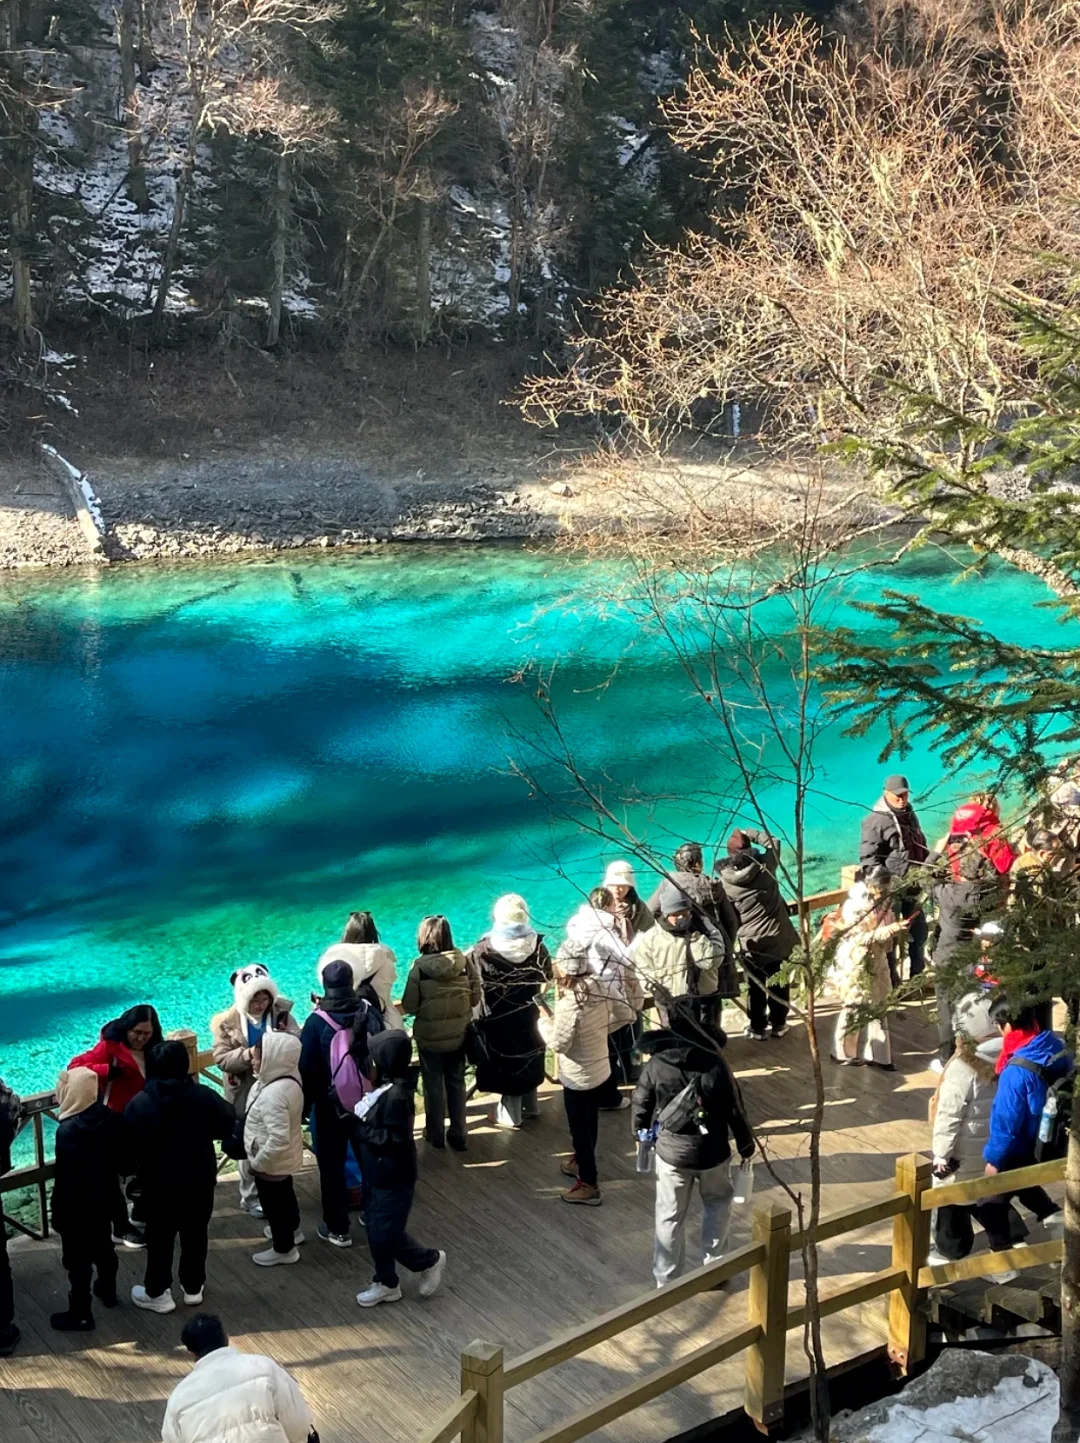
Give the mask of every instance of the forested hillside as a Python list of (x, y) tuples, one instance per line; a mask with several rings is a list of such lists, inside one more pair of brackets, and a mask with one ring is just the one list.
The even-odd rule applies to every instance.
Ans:
[(755, 12), (729, 0), (494, 0), (2, 0), (0, 7), (0, 178), (4, 195), (0, 249), (0, 292), (12, 339), (41, 343), (52, 327), (86, 326), (157, 342), (200, 330), (269, 345), (308, 333), (421, 342), (444, 334), (485, 333), (547, 339), (569, 318), (576, 300), (611, 282), (648, 237), (669, 242), (702, 215), (706, 197), (661, 127), (660, 100), (678, 88), (692, 56), (694, 34), (744, 28)]

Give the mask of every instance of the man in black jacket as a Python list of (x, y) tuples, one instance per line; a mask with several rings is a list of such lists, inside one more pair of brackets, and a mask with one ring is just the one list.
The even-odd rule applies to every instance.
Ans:
[[(928, 927), (919, 892), (919, 878), (929, 854), (925, 836), (910, 800), (910, 785), (905, 775), (894, 773), (885, 779), (883, 795), (862, 821), (859, 860), (865, 875), (870, 876), (876, 869), (885, 868), (894, 883), (893, 901), (898, 918), (911, 920), (908, 930), (911, 978), (919, 975), (926, 967), (925, 949), (928, 937)], [(894, 986), (900, 982), (899, 967), (890, 960)], [(911, 884), (902, 890), (896, 886), (905, 878)]]
[(696, 1180), (702, 1203), (702, 1248), (704, 1264), (718, 1261), (727, 1244), (733, 1188), (730, 1176), (730, 1132), (742, 1159), (752, 1158), (755, 1144), (739, 1091), (721, 1053), (723, 1033), (709, 1034), (691, 1020), (683, 1019), (670, 1029), (646, 1033), (640, 1047), (653, 1055), (643, 1069), (633, 1097), (632, 1124), (637, 1137), (655, 1128), (655, 1158), (656, 1176), (654, 1272), (658, 1288), (682, 1274), (685, 1264), (685, 1224)]
[(356, 1295), (359, 1306), (367, 1308), (402, 1299), (397, 1266), (420, 1275), (419, 1295), (428, 1298), (439, 1288), (446, 1262), (446, 1253), (421, 1246), (408, 1234), (407, 1227), (418, 1175), (415, 1139), (415, 1074), (411, 1066), (412, 1040), (402, 1029), (378, 1033), (370, 1043), (370, 1058), (374, 1088), (355, 1108), (355, 1134), (360, 1147), (360, 1162), (365, 1191), (365, 1216), (367, 1239), (374, 1266), (372, 1285)]
[(232, 1138), (236, 1122), (234, 1110), (216, 1090), (196, 1082), (189, 1074), (188, 1052), (180, 1041), (165, 1041), (152, 1048), (147, 1059), (147, 1086), (128, 1103), (124, 1115), (129, 1128), (132, 1148), (143, 1180), (146, 1215), (147, 1262), (144, 1285), (131, 1288), (132, 1301), (138, 1308), (159, 1313), (174, 1312), (176, 1305), (171, 1292), (173, 1254), (178, 1238), (180, 1250), (178, 1272), (185, 1303), (193, 1307), (202, 1301), (208, 1246), (208, 1229), (213, 1210), (217, 1171), (216, 1142)]
[[(755, 1041), (765, 1041), (767, 1025), (775, 1038), (783, 1035), (787, 1027), (789, 987), (774, 980), (797, 946), (799, 938), (776, 880), (780, 842), (757, 829), (735, 829), (727, 844), (727, 857), (719, 867), (719, 880), (739, 919), (738, 937), (747, 978), (749, 1024), (744, 1034)], [(762, 854), (754, 852), (753, 842), (762, 844)]]

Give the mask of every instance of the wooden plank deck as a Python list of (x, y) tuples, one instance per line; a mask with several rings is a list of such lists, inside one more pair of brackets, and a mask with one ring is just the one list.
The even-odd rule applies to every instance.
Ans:
[[(407, 1291), (403, 1303), (361, 1313), (353, 1295), (369, 1278), (369, 1256), (360, 1244), (345, 1253), (316, 1240), (317, 1179), (305, 1172), (298, 1188), (308, 1241), (299, 1267), (261, 1271), (250, 1262), (262, 1228), (237, 1210), (234, 1182), (223, 1180), (212, 1230), (206, 1310), (218, 1312), (239, 1347), (269, 1353), (294, 1372), (313, 1406), (323, 1443), (412, 1443), (458, 1391), (459, 1351), (474, 1338), (502, 1344), (510, 1357), (651, 1287), (652, 1178), (636, 1175), (626, 1112), (601, 1120), (602, 1208), (572, 1210), (559, 1202), (559, 1161), (570, 1151), (559, 1090), (544, 1091), (541, 1119), (515, 1135), (485, 1125), (486, 1100), (473, 1100), (468, 1154), (434, 1154), (421, 1145), (421, 1176), (412, 1230), (420, 1240), (445, 1247), (450, 1258), (443, 1289), (426, 1303)], [(5, 1443), (156, 1443), (166, 1395), (189, 1364), (177, 1341), (186, 1309), (162, 1318), (125, 1305), (112, 1312), (99, 1308), (95, 1335), (60, 1335), (49, 1330), (48, 1314), (66, 1301), (57, 1241), (10, 1243), (23, 1343), (16, 1358), (0, 1361), (0, 1438)], [(897, 1155), (925, 1148), (933, 1034), (921, 1007), (892, 1019), (896, 1076), (867, 1069), (830, 1069), (823, 1165), (825, 1210), (851, 1207), (889, 1192)], [(743, 1321), (745, 1283), (730, 1292), (708, 1294), (507, 1394), (507, 1438), (514, 1443)], [(780, 1042), (745, 1042), (733, 1013), (729, 1053), (754, 1121), (783, 1182), (797, 1189), (808, 1180), (805, 1127), (811, 1104), (805, 1039), (798, 1025)], [(742, 1360), (734, 1359), (623, 1419), (600, 1434), (627, 1443), (657, 1443), (722, 1413), (742, 1401)], [(850, 1278), (889, 1266), (890, 1222), (827, 1244), (823, 1271), (833, 1279)], [(830, 1363), (866, 1352), (884, 1340), (884, 1299), (827, 1320), (824, 1333)], [(755, 1200), (789, 1205), (780, 1186), (759, 1165)], [(121, 1255), (121, 1297), (141, 1276), (144, 1254)], [(789, 1335), (788, 1378), (805, 1376), (798, 1333)], [(733, 1244), (748, 1240), (749, 1209), (736, 1213)], [(833, 1019), (822, 1018), (823, 1043)]]

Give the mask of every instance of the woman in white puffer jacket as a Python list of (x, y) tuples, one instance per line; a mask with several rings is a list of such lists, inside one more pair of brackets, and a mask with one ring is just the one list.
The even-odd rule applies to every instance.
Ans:
[(613, 894), (606, 887), (596, 887), (567, 924), (568, 943), (585, 950), (589, 970), (599, 981), (612, 1003), (608, 1047), (611, 1072), (600, 1102), (601, 1111), (619, 1110), (630, 1102), (619, 1094), (619, 1086), (635, 1081), (633, 1058), (635, 1046), (635, 1028), (644, 1004), (644, 991), (628, 945), (624, 942), (617, 926)]
[(841, 1065), (868, 1065), (893, 1072), (890, 1035), (886, 1016), (861, 1022), (854, 1016), (857, 1008), (884, 1003), (891, 987), (887, 953), (895, 938), (906, 931), (906, 923), (896, 920), (883, 887), (874, 881), (853, 884), (843, 904), (837, 926), (839, 937), (830, 977), (838, 992), (842, 1006), (837, 1016), (832, 1061)]
[(380, 942), (374, 919), (369, 912), (352, 912), (348, 918), (341, 941), (327, 948), (317, 962), (317, 975), (321, 991), (324, 971), (329, 962), (339, 961), (349, 965), (353, 975), (353, 985), (359, 992), (365, 983), (369, 984), (375, 995), (384, 1018), (385, 1030), (400, 1030), (403, 1026), (400, 1014), (391, 1002), (391, 993), (396, 981), (397, 959), (392, 949)]
[(272, 1241), (272, 1248), (253, 1255), (253, 1261), (262, 1267), (299, 1262), (300, 1216), (292, 1177), (303, 1167), (302, 1111), (303, 1089), (299, 1073), (300, 1039), (282, 1032), (267, 1032), (255, 1049), (254, 1062), (257, 1078), (244, 1120), (244, 1147), (267, 1223), (266, 1232)]

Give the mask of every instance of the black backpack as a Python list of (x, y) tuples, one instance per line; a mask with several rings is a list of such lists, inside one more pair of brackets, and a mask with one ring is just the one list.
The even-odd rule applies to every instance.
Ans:
[[(1057, 1109), (1050, 1138), (1044, 1141), (1037, 1136), (1034, 1158), (1036, 1162), (1058, 1159), (1066, 1155), (1073, 1103), (1074, 1071), (1055, 1078), (1049, 1068), (1025, 1058), (1013, 1056), (1007, 1065), (1015, 1065), (1038, 1076), (1046, 1084), (1048, 1097), (1052, 1093), (1057, 1101)], [(1070, 1055), (1067, 1048), (1063, 1048), (1051, 1061), (1055, 1062)]]

